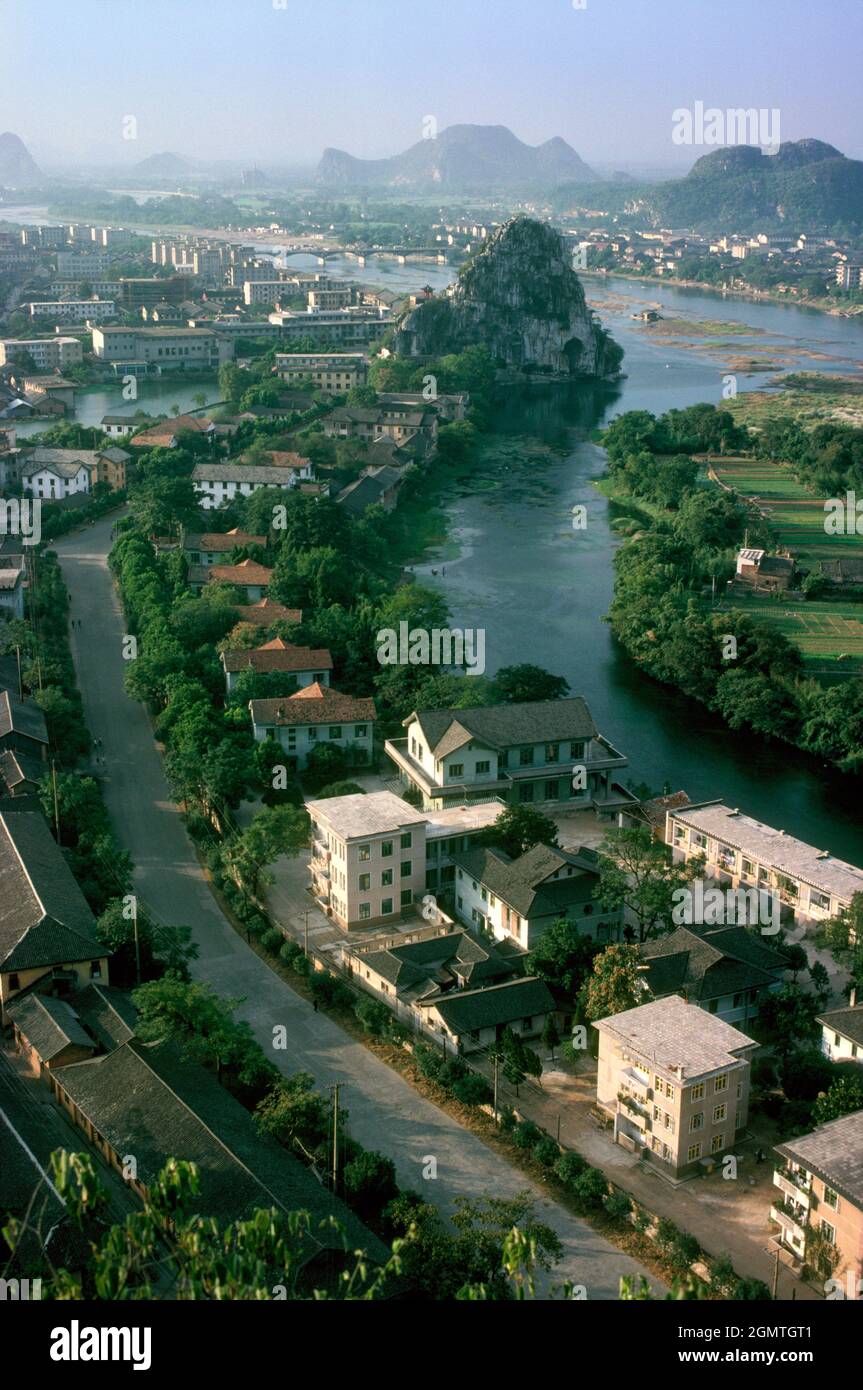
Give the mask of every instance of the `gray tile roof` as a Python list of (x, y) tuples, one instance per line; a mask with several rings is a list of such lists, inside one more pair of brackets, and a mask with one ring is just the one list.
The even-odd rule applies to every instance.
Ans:
[(449, 709), (430, 711), (418, 711), (403, 722), (407, 728), (416, 718), (433, 753), (440, 757), (472, 738), (499, 749), (534, 743), (579, 740), (597, 737), (597, 730), (586, 702), (580, 697), (559, 700), (517, 703), (465, 709)]
[(95, 919), (40, 811), (16, 808), (16, 800), (0, 803), (0, 970), (13, 971), (102, 958), (108, 953), (95, 939)]
[(429, 1005), (435, 1007), (449, 1029), (457, 1036), (484, 1028), (504, 1026), (520, 1019), (553, 1012), (555, 1006), (550, 990), (544, 981), (530, 977), (474, 990), (463, 990), (445, 997), (428, 1001)]
[(0, 751), (0, 794), (3, 794), (4, 785), (10, 792), (25, 782), (38, 783), (46, 774), (46, 765), (38, 758), (14, 749)]
[(61, 1053), (67, 1046), (74, 1045), (94, 1050), (94, 1043), (82, 1027), (74, 1010), (64, 1000), (32, 993), (12, 1000), (7, 1009), (8, 1015), (42, 1060), (48, 1062)]
[(503, 959), (495, 947), (480, 943), (467, 933), (457, 931), (423, 941), (396, 946), (362, 955), (359, 960), (402, 991), (408, 986), (427, 985), (436, 992), (449, 986), (454, 979), (473, 982), (483, 979), (501, 979), (516, 973), (517, 967), (514, 963)]
[(807, 1135), (776, 1146), (776, 1152), (814, 1173), (836, 1191), (859, 1209), (863, 1209), (863, 1110), (859, 1110), (819, 1127)]
[(73, 1004), (80, 1020), (88, 1032), (103, 1050), (110, 1051), (134, 1037), (137, 1024), (137, 1013), (130, 995), (119, 989), (97, 982), (92, 982), (82, 990), (77, 991), (73, 997)]
[(10, 690), (0, 690), (0, 739), (12, 733), (19, 734), (48, 745), (47, 727), (42, 709), (31, 700), (18, 701)]
[(784, 954), (766, 945), (752, 932), (743, 927), (734, 927), (705, 932), (682, 926), (668, 935), (641, 944), (640, 954), (647, 967), (643, 977), (655, 998), (683, 991), (691, 999), (703, 1002), (754, 988), (763, 988), (777, 982), (788, 965)]
[(291, 486), (295, 482), (297, 469), (286, 467), (245, 465), (230, 463), (218, 464), (200, 463), (195, 466), (192, 475), (192, 481), (201, 483), (218, 482), (255, 483), (276, 486)]
[(819, 1016), (817, 1021), (828, 1028), (863, 1046), (863, 1003), (855, 1005), (837, 1008), (824, 1013)]
[[(597, 871), (579, 864), (580, 852), (570, 853), (538, 845), (518, 858), (512, 860), (501, 851), (490, 848), (480, 848), (457, 854), (454, 858), (456, 867), (484, 886), (524, 917), (539, 916), (565, 911), (568, 905), (592, 900), (597, 880)], [(573, 868), (573, 875), (556, 880), (550, 880), (550, 875), (561, 868)]]

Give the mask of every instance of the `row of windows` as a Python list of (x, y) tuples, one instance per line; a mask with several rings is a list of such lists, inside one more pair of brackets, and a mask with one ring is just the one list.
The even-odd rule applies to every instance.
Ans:
[[(687, 1161), (690, 1162), (696, 1161), (702, 1157), (702, 1143), (694, 1143), (688, 1147), (687, 1154)], [(716, 1153), (720, 1151), (724, 1148), (724, 1135), (720, 1133), (713, 1136), (710, 1143), (710, 1153)]]
[[(322, 735), (323, 741), (331, 740), (336, 742), (344, 737), (343, 726), (329, 726), (327, 733)], [(320, 726), (305, 726), (308, 742), (317, 741), (319, 737)], [(353, 737), (358, 739), (368, 737), (368, 726), (364, 724), (354, 725)], [(295, 747), (296, 741), (297, 726), (290, 726), (287, 731), (287, 740), (289, 748)], [(268, 737), (276, 737), (277, 730), (274, 726), (265, 728)]]
[[(358, 885), (359, 891), (367, 891), (371, 889), (371, 873), (364, 873), (359, 875)], [(381, 887), (392, 886), (394, 869), (386, 869), (381, 872), (380, 883)], [(400, 878), (412, 877), (412, 861), (402, 861), (400, 868)]]
[[(394, 849), (394, 840), (385, 840), (378, 842), (381, 858), (392, 857)], [(369, 843), (358, 845), (358, 860), (367, 862), (371, 856), (372, 845)], [(400, 834), (399, 841), (401, 849), (409, 849), (412, 845), (412, 831)]]
[[(359, 903), (359, 920), (369, 920), (371, 916), (371, 904), (367, 902)], [(393, 898), (382, 899), (381, 908), (381, 916), (391, 915), (394, 911)], [(413, 899), (412, 891), (408, 889), (401, 892), (400, 897), (400, 905), (403, 907), (412, 905)]]

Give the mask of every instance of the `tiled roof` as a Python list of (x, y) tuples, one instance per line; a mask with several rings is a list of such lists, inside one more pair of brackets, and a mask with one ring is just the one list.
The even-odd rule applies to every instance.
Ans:
[(9, 1016), (42, 1060), (48, 1063), (70, 1044), (94, 1050), (94, 1043), (82, 1027), (74, 1010), (65, 1001), (36, 993), (32, 993), (12, 1000), (7, 1009)]
[(22, 703), (14, 698), (9, 690), (0, 690), (0, 739), (14, 732), (45, 744), (49, 742), (44, 715), (40, 707), (31, 700), (25, 699)]
[(616, 1042), (646, 1058), (660, 1071), (682, 1080), (690, 1080), (733, 1065), (740, 1060), (735, 1054), (742, 1049), (756, 1046), (752, 1038), (693, 1003), (688, 1003), (677, 994), (647, 1003), (595, 1022), (593, 1026), (600, 1032), (609, 1034)]
[(137, 1013), (129, 993), (93, 980), (83, 989), (76, 992), (72, 998), (74, 1008), (81, 1022), (88, 1032), (103, 1049), (110, 1051), (134, 1037), (137, 1024)]
[(355, 698), (315, 682), (284, 699), (279, 698), (250, 701), (253, 723), (258, 726), (314, 725), (347, 721), (370, 722), (376, 719), (375, 702), (369, 698)]
[(93, 915), (39, 809), (18, 809), (14, 799), (0, 808), (0, 969), (11, 971), (100, 958), (108, 953), (96, 940)]
[(267, 546), (267, 537), (243, 532), (237, 527), (225, 533), (186, 533), (183, 540), (183, 549), (206, 552), (229, 552), (239, 546), (252, 545)]
[(640, 949), (641, 960), (648, 964), (643, 976), (652, 994), (657, 997), (684, 991), (691, 999), (703, 1002), (731, 994), (776, 983), (787, 964), (784, 954), (764, 944), (755, 934), (744, 927), (732, 927), (706, 932), (682, 926), (667, 935), (644, 943)]
[(278, 621), (294, 624), (302, 623), (302, 610), (288, 608), (268, 598), (264, 598), (251, 605), (234, 605), (235, 610), (239, 616), (240, 621), (259, 625), (268, 626)]
[[(579, 854), (555, 850), (546, 846), (537, 846), (515, 859), (510, 859), (501, 851), (489, 848), (480, 848), (455, 855), (454, 861), (457, 867), (488, 889), (524, 917), (546, 915), (556, 912), (564, 912), (568, 905), (592, 900), (597, 878), (596, 870), (578, 863)], [(549, 876), (559, 868), (574, 868), (573, 874), (552, 881)]]
[(296, 469), (292, 467), (282, 468), (234, 463), (211, 464), (207, 463), (198, 463), (193, 470), (192, 477), (193, 482), (202, 483), (218, 482), (255, 483), (276, 486), (288, 486), (294, 483)]
[(560, 700), (517, 703), (462, 709), (450, 709), (416, 712), (403, 722), (406, 728), (417, 719), (430, 748), (436, 757), (441, 757), (473, 738), (499, 749), (521, 744), (587, 739), (596, 737), (597, 730), (587, 705), (581, 697)]
[(0, 752), (0, 794), (4, 785), (11, 791), (26, 781), (37, 783), (46, 775), (46, 766), (40, 759), (16, 749), (8, 749)]
[(832, 1188), (859, 1209), (863, 1209), (863, 1110), (859, 1110), (822, 1125), (808, 1134), (776, 1146), (776, 1152), (814, 1173)]
[(819, 1016), (817, 1021), (835, 1032), (840, 1034), (858, 1044), (863, 1045), (863, 1003), (855, 1005), (837, 1008), (824, 1013)]
[(443, 998), (428, 1000), (429, 1005), (435, 1007), (451, 1032), (460, 1035), (488, 1027), (503, 1026), (524, 1018), (551, 1013), (554, 1009), (554, 1001), (546, 982), (535, 978), (514, 980), (480, 989), (458, 991)]
[(256, 649), (224, 652), (222, 659), (225, 672), (234, 672), (251, 669), (257, 672), (281, 671), (286, 672), (325, 671), (332, 669), (333, 664), (330, 652), (325, 649), (314, 649), (291, 645), (278, 638)]
[(261, 565), (250, 559), (246, 559), (235, 565), (226, 565), (190, 566), (189, 577), (192, 582), (220, 582), (229, 584), (266, 586), (274, 573), (272, 569)]

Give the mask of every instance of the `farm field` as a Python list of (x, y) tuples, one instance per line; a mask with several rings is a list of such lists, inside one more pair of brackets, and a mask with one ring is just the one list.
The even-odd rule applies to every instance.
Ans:
[[(819, 560), (852, 554), (863, 555), (863, 537), (856, 535), (829, 535), (824, 532), (824, 501), (815, 497), (798, 482), (788, 466), (769, 460), (731, 456), (710, 462), (710, 470), (717, 482), (747, 498), (770, 523), (778, 546), (787, 547), (802, 566), (817, 572)], [(863, 672), (863, 604), (848, 601), (808, 600), (798, 591), (774, 596), (737, 594), (722, 607), (740, 609), (757, 620), (770, 622), (801, 650), (807, 674), (827, 683)]]

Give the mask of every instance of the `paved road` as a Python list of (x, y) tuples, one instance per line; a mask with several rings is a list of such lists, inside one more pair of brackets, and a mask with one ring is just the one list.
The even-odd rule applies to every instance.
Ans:
[[(73, 618), (83, 623), (71, 632), (72, 650), (90, 733), (103, 744), (98, 751), (106, 763), (98, 769), (115, 832), (135, 863), (135, 886), (141, 900), (165, 923), (191, 925), (201, 953), (193, 973), (210, 983), (219, 994), (244, 998), (237, 1015), (246, 1018), (265, 1049), (270, 1048), (275, 1027), (285, 1025), (290, 1050), (271, 1053), (285, 1071), (307, 1070), (322, 1088), (340, 1081), (351, 1133), (366, 1146), (379, 1149), (393, 1158), (401, 1185), (418, 1189), (444, 1213), (451, 1211), (456, 1196), (512, 1195), (531, 1186), (520, 1172), (422, 1096), (399, 1075), (283, 983), (231, 928), (211, 895), (189, 839), (171, 799), (146, 712), (123, 691), (123, 619), (106, 561), (113, 519), (109, 517), (55, 544), (71, 599)], [(570, 1280), (586, 1287), (588, 1298), (617, 1298), (620, 1276), (647, 1271), (535, 1189), (540, 1213), (565, 1243), (565, 1257), (555, 1271), (555, 1281)], [(423, 1181), (421, 1168), (429, 1154), (437, 1158), (437, 1180)]]

